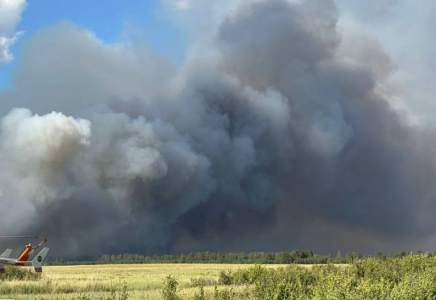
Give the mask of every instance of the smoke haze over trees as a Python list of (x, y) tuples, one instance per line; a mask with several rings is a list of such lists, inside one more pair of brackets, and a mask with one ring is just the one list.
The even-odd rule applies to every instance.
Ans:
[[(54, 249), (68, 249), (66, 254), (125, 252), (140, 253), (206, 251), (277, 251), (308, 247), (316, 252), (393, 251), (431, 247), (435, 239), (436, 201), (435, 129), (432, 121), (420, 118), (397, 99), (414, 96), (405, 92), (395, 79), (397, 66), (375, 38), (359, 32), (342, 32), (337, 4), (328, 0), (308, 0), (295, 3), (283, 0), (246, 1), (217, 14), (217, 23), (192, 34), (193, 41), (181, 66), (175, 67), (167, 58), (144, 45), (125, 43), (106, 45), (86, 29), (68, 22), (48, 26), (27, 40), (14, 80), (14, 87), (1, 93), (0, 172), (0, 228), (13, 234), (34, 233), (49, 236)], [(192, 1), (191, 17), (201, 19), (202, 5)]]

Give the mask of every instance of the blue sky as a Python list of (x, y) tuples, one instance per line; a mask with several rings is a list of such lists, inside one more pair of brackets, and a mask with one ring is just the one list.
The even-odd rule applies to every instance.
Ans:
[(132, 28), (146, 39), (148, 43), (160, 53), (166, 55), (173, 63), (178, 64), (182, 61), (186, 42), (184, 38), (184, 34), (158, 11), (162, 11), (161, 5), (158, 0), (147, 0), (143, 1), (135, 0), (107, 0), (103, 1), (91, 0), (80, 0), (70, 1), (48, 0), (40, 1), (30, 0), (26, 9), (22, 15), (22, 20), (15, 29), (24, 33), (11, 49), (15, 58), (11, 63), (0, 65), (0, 90), (11, 86), (11, 79), (14, 70), (20, 60), (20, 51), (26, 40), (43, 27), (63, 21), (68, 20), (85, 28), (95, 33), (97, 37), (107, 43), (116, 42), (127, 28)]

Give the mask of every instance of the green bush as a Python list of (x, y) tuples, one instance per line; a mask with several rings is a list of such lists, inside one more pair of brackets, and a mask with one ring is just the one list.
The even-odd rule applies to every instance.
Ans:
[[(354, 263), (347, 265), (315, 265), (309, 268), (292, 265), (285, 268), (270, 268), (262, 266), (256, 266), (235, 271), (222, 271), (219, 275), (219, 284), (228, 286), (237, 285), (246, 285), (246, 292), (242, 294), (236, 294), (232, 291), (232, 287), (219, 291), (215, 285), (213, 297), (207, 298), (200, 287), (200, 294), (197, 294), (196, 299), (218, 299), (283, 300), (309, 299), (314, 300), (406, 300), (410, 299), (425, 300), (436, 300), (436, 256), (427, 254), (384, 257), (354, 259)], [(166, 285), (166, 289), (172, 291), (175, 296), (177, 285), (170, 281)], [(166, 297), (165, 299), (178, 299)]]
[(233, 284), (234, 280), (232, 272), (230, 270), (226, 272), (227, 271), (223, 271), (225, 270), (221, 271), (219, 277), (219, 281), (218, 279), (219, 284), (224, 285), (229, 285)]
[(232, 289), (225, 289), (220, 292), (219, 297), (220, 300), (233, 300), (235, 298), (235, 294)]
[(180, 298), (178, 295), (178, 289), (177, 291), (178, 283), (176, 279), (173, 276), (169, 275), (164, 280), (164, 287), (162, 291), (162, 298), (165, 300), (179, 300)]
[(203, 300), (207, 299), (205, 297), (204, 286), (202, 285), (197, 286), (199, 287), (199, 293), (194, 295), (194, 300)]

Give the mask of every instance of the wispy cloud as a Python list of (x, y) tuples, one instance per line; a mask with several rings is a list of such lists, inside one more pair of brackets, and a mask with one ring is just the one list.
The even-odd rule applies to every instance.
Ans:
[(21, 15), (27, 6), (27, 2), (24, 0), (0, 0), (0, 64), (4, 64), (8, 63), (13, 60), (13, 55), (10, 50), (10, 46), (14, 45), (18, 38), (23, 32), (15, 32), (16, 27), (21, 20)]
[(190, 10), (191, 8), (191, 4), (190, 0), (162, 0), (162, 1), (165, 5), (167, 7), (173, 10)]
[(180, 1), (175, 1), (174, 5), (176, 9), (182, 10), (186, 10), (190, 9), (190, 2), (186, 0), (178, 0)]

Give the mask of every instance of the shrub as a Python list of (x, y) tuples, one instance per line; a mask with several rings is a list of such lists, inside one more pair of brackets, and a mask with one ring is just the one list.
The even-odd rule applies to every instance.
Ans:
[(121, 288), (119, 300), (126, 300), (128, 299), (127, 282), (124, 281), (122, 284), (122, 288)]
[(219, 299), (222, 300), (230, 300), (234, 299), (234, 293), (232, 289), (225, 289), (220, 292), (220, 294)]
[(231, 271), (230, 270), (226, 272), (227, 271), (222, 270), (220, 273), (219, 278), (219, 284), (224, 285), (231, 285), (233, 282), (233, 275)]
[[(219, 278), (219, 283), (224, 285), (247, 284), (245, 294), (235, 294), (232, 290), (227, 288), (221, 291), (215, 286), (214, 294), (212, 299), (217, 300), (221, 299), (280, 300), (310, 299), (317, 300), (375, 300), (382, 299), (391, 300), (414, 299), (427, 300), (436, 299), (436, 259), (434, 255), (423, 254), (414, 256), (408, 255), (400, 257), (372, 258), (365, 258), (357, 259), (351, 264), (347, 266), (339, 266), (331, 264), (313, 266), (309, 269), (293, 265), (288, 267), (275, 269), (257, 266), (232, 272), (221, 271)], [(200, 286), (200, 294), (197, 294), (195, 299), (206, 299)]]
[(179, 300), (180, 298), (177, 293), (178, 282), (177, 281), (171, 274), (164, 279), (164, 286), (162, 292), (162, 296), (164, 300)]
[(205, 299), (204, 287), (203, 285), (199, 285), (199, 293), (194, 295), (194, 300), (205, 300), (206, 298)]

